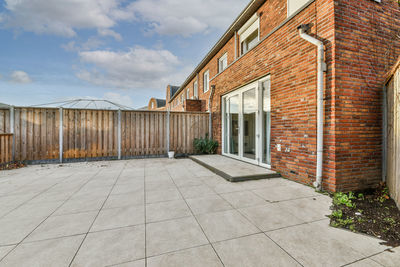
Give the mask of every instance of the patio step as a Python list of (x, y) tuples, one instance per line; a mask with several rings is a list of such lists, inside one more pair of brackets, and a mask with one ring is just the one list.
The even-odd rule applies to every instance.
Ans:
[(275, 178), (281, 177), (282, 176), (278, 173), (265, 168), (241, 161), (224, 156), (220, 155), (197, 155), (195, 156), (189, 156), (192, 160), (208, 169), (222, 177), (231, 182), (238, 182), (251, 180), (255, 180)]

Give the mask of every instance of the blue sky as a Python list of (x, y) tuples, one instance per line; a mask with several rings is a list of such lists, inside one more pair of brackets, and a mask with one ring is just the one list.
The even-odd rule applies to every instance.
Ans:
[(0, 0), (0, 38), (1, 42), (0, 57), (0, 102), (16, 105), (32, 105), (78, 98), (91, 98), (106, 99), (137, 108), (146, 105), (150, 97), (164, 98), (167, 84), (180, 85), (247, 4), (249, 0), (138, 0), (134, 1), (122, 0)]

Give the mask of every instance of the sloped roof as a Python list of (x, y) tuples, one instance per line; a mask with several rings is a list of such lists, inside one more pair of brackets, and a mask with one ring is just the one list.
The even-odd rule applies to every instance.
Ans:
[[(208, 62), (210, 60), (214, 57), (217, 53), (229, 40), (235, 32), (240, 29), (240, 27), (244, 25), (247, 21), (258, 9), (266, 0), (251, 0), (249, 4), (246, 7), (235, 20), (228, 29), (207, 54), (194, 70), (187, 78), (177, 91), (183, 90), (187, 85)], [(174, 100), (173, 94), (172, 93), (170, 101)]]
[(174, 86), (170, 85), (170, 98), (172, 99), (173, 97), (177, 92), (180, 88), (180, 86)]
[(9, 105), (4, 103), (0, 103), (0, 108), (8, 108), (11, 106)]
[(155, 99), (156, 101), (157, 107), (160, 108), (161, 107), (165, 107), (166, 105), (166, 100), (164, 99)]

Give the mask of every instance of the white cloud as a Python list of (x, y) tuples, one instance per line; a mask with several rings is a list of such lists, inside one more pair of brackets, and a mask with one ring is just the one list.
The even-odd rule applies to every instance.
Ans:
[(13, 72), (12, 71), (11, 77), (11, 81), (15, 83), (26, 84), (33, 82), (27, 73), (23, 71), (18, 70)]
[(134, 12), (135, 16), (143, 21), (148, 23), (150, 31), (165, 35), (176, 35), (189, 36), (198, 33), (203, 33), (211, 28), (215, 28), (225, 30), (245, 6), (248, 1), (238, 0), (187, 0), (183, 1), (173, 0), (139, 0), (132, 3), (130, 7)]
[(118, 93), (110, 92), (108, 92), (103, 95), (103, 99), (110, 101), (117, 104), (123, 105), (129, 107), (133, 107), (133, 102), (130, 96), (126, 95), (122, 95)]
[(94, 67), (90, 69), (84, 69), (77, 73), (77, 77), (88, 82), (98, 85), (109, 87), (128, 89), (143, 88), (165, 88), (167, 84), (177, 81), (181, 82), (187, 73), (186, 68), (184, 74), (176, 70), (181, 65), (177, 57), (167, 50), (154, 50), (141, 47), (135, 47), (125, 52), (116, 52), (103, 50), (82, 52), (78, 53), (82, 62)]
[(100, 36), (110, 36), (114, 38), (115, 40), (120, 41), (122, 40), (122, 36), (118, 33), (110, 29), (99, 29), (98, 32)]
[(65, 44), (61, 45), (61, 47), (65, 50), (69, 52), (74, 52), (85, 51), (89, 50), (96, 49), (105, 43), (101, 40), (95, 37), (91, 37), (85, 42), (80, 44), (76, 44), (78, 43), (74, 41), (71, 41)]
[(129, 20), (133, 19), (133, 12), (124, 4), (125, 0), (61, 0), (5, 0), (5, 6), (6, 12), (0, 14), (1, 20), (6, 27), (8, 27), (38, 33), (56, 34), (61, 36), (72, 37), (76, 35), (75, 29), (89, 29), (93, 28), (102, 30), (111, 28), (116, 25), (118, 21)]

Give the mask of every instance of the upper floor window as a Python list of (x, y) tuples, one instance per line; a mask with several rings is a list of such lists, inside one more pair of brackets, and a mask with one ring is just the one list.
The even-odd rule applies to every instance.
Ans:
[(288, 17), (289, 17), (295, 13), (308, 2), (310, 1), (308, 0), (288, 0), (287, 9)]
[(190, 88), (187, 88), (186, 95), (186, 99), (190, 99)]
[(205, 93), (209, 91), (209, 72), (208, 70), (204, 73), (203, 78), (203, 92)]
[(181, 103), (184, 104), (184, 93), (182, 93), (181, 98)]
[(221, 72), (227, 68), (228, 64), (228, 54), (226, 53), (221, 57), (219, 58), (218, 62), (218, 66), (219, 72)]
[(193, 91), (194, 89), (193, 95), (194, 93), (194, 99), (198, 99), (198, 83), (196, 80), (193, 85)]
[(151, 102), (151, 109), (154, 109), (154, 102)]
[(257, 14), (254, 14), (245, 24), (242, 28), (240, 28), (238, 32), (239, 36), (241, 52), (240, 54), (242, 55), (251, 49), (256, 46), (259, 41), (259, 18)]

